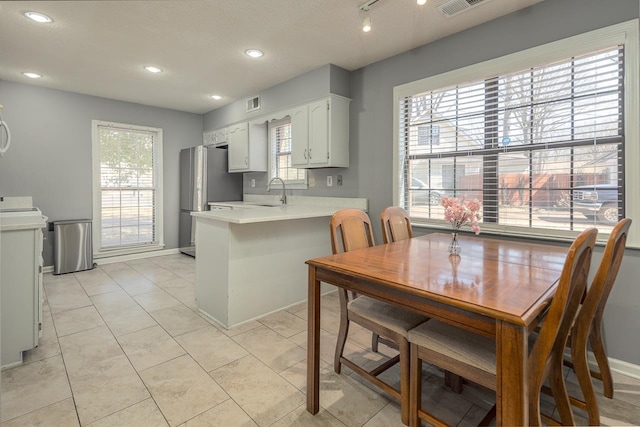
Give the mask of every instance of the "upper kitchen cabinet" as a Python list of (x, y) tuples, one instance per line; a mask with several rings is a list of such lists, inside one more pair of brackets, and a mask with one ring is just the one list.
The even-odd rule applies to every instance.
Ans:
[(350, 99), (335, 95), (330, 95), (329, 97), (292, 109), (291, 113), (292, 135), (292, 166), (300, 168), (349, 167), (349, 107)]
[(227, 128), (223, 128), (217, 130), (204, 132), (203, 137), (203, 145), (207, 146), (212, 145), (227, 145)]
[(267, 171), (267, 126), (266, 122), (243, 122), (227, 127), (228, 155), (228, 166), (229, 172), (263, 172)]

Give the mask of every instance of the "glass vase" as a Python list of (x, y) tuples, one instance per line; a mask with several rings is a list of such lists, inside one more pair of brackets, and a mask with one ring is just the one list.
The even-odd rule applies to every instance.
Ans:
[(457, 256), (461, 253), (461, 248), (458, 239), (458, 231), (454, 231), (453, 233), (452, 231), (452, 240), (448, 248), (450, 256)]

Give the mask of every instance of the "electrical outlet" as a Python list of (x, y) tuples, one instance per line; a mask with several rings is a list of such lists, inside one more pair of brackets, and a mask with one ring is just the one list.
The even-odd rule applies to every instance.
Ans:
[(254, 188), (255, 188), (256, 184), (256, 180), (255, 179), (251, 179), (251, 187)]
[(327, 187), (332, 187), (333, 185), (333, 176), (327, 176)]
[(337, 175), (336, 178), (336, 185), (338, 186), (342, 186), (342, 175)]
[(308, 182), (309, 187), (314, 188), (316, 185), (316, 179), (314, 177), (310, 177), (309, 180), (309, 184)]

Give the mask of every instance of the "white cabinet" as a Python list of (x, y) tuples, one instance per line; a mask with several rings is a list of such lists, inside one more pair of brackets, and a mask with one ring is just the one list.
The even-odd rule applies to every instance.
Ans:
[(227, 127), (228, 153), (228, 166), (229, 172), (263, 172), (267, 171), (267, 126), (266, 122), (243, 122)]
[(213, 145), (215, 142), (215, 135), (214, 131), (208, 131), (203, 133), (203, 145), (206, 146)]
[(291, 135), (292, 145), (291, 156), (292, 166), (299, 166), (307, 167), (309, 162), (309, 106), (305, 104), (305, 105), (294, 108), (291, 112)]
[(203, 137), (203, 145), (207, 146), (210, 145), (223, 145), (227, 143), (227, 128), (223, 128), (221, 129), (204, 132)]
[(42, 287), (42, 270), (43, 266), (42, 257), (43, 233), (38, 227), (44, 224), (39, 224), (33, 227), (7, 229), (3, 227), (0, 239), (2, 257), (0, 261), (1, 305), (1, 323), (2, 327), (1, 336), (1, 366), (8, 366), (15, 365), (22, 362), (22, 352), (37, 347), (41, 328), (42, 308), (41, 300), (43, 296)]
[(349, 99), (335, 95), (330, 95), (329, 97), (292, 109), (291, 117), (292, 129), (292, 166), (302, 168), (349, 167)]

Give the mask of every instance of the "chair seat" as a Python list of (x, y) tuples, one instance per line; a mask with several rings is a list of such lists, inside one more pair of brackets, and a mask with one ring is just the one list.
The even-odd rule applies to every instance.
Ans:
[(428, 320), (427, 317), (394, 306), (387, 303), (364, 296), (359, 296), (347, 304), (349, 311), (378, 324), (406, 337), (409, 330)]
[(496, 347), (495, 340), (436, 320), (432, 319), (428, 322), (424, 323), (409, 331), (408, 336), (409, 342), (441, 354), (491, 374), (496, 375)]

